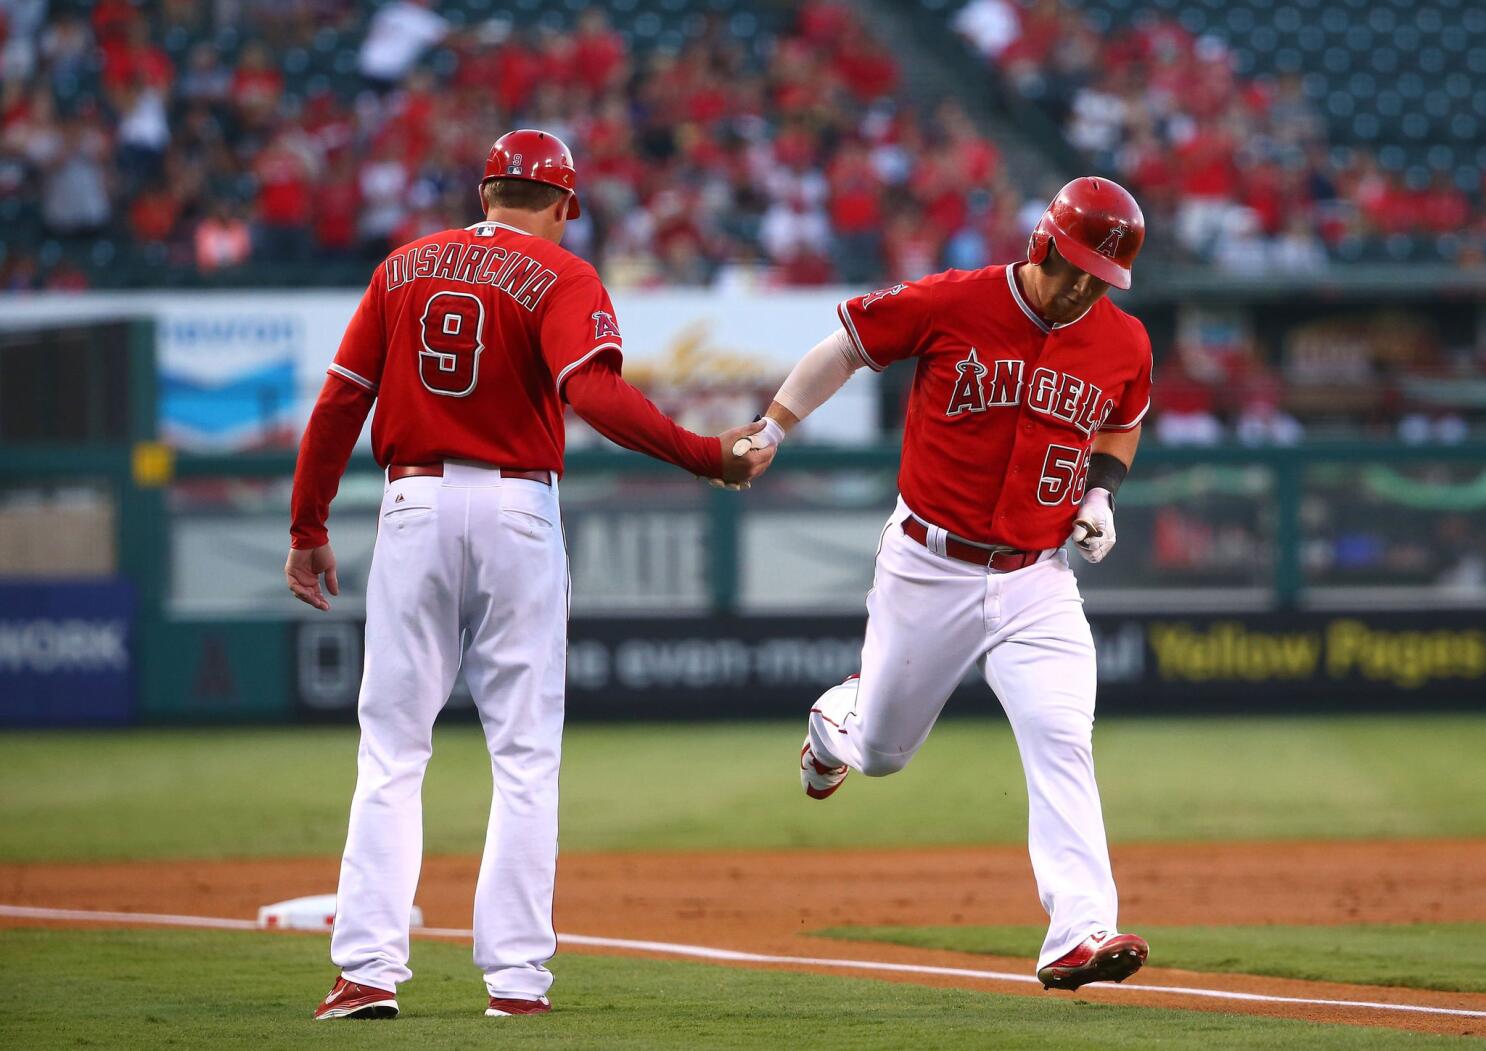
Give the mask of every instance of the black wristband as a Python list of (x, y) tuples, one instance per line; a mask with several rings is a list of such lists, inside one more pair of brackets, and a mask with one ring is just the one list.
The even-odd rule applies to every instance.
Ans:
[(1086, 477), (1086, 489), (1103, 488), (1110, 492), (1112, 497), (1117, 491), (1128, 473), (1128, 466), (1113, 454), (1096, 452), (1091, 455)]

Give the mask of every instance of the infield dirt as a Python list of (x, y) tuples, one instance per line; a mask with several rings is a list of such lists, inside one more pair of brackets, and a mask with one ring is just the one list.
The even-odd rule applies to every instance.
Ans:
[[(1030, 960), (813, 938), (811, 932), (838, 925), (1003, 925), (1044, 923), (1024, 849), (1007, 847), (908, 850), (567, 854), (560, 861), (556, 920), (563, 933), (688, 944), (776, 955), (825, 957), (1030, 973)], [(1136, 931), (1148, 925), (1301, 924), (1486, 922), (1486, 841), (1393, 840), (1122, 846), (1113, 850), (1122, 901), (1121, 928)], [(335, 889), (336, 858), (254, 860), (0, 865), (0, 902), (19, 905), (251, 918), (267, 902)], [(1245, 1013), (1486, 1037), (1486, 1020), (1349, 1007), (1201, 1000), (1160, 991), (1163, 985), (1267, 995), (1386, 1002), (1486, 1012), (1486, 995), (1187, 972), (1159, 967), (1160, 945), (1155, 944), (1150, 965), (1126, 988), (1085, 987), (1076, 996), (1104, 1002)], [(435, 855), (426, 859), (418, 899), (430, 927), (468, 927), (477, 858)], [(883, 974), (890, 980), (1048, 996), (1034, 985), (951, 977)], [(798, 970), (842, 973), (828, 968), (792, 966)]]

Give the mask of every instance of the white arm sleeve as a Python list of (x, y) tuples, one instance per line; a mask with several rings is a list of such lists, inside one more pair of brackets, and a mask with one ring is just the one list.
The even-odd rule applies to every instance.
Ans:
[(804, 355), (783, 383), (774, 400), (802, 420), (838, 391), (862, 363), (844, 329), (838, 328)]

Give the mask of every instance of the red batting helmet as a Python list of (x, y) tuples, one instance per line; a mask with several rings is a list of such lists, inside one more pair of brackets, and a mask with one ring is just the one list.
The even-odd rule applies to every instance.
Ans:
[(578, 219), (581, 213), (576, 188), (576, 170), (571, 152), (561, 139), (542, 130), (522, 129), (509, 132), (497, 139), (489, 151), (480, 185), (491, 179), (519, 179), (547, 184), (567, 192), (569, 196), (568, 219)]
[(1128, 289), (1131, 284), (1130, 268), (1143, 243), (1145, 228), (1142, 212), (1133, 197), (1121, 186), (1110, 180), (1097, 177), (1083, 177), (1071, 181), (1060, 190), (1042, 216), (1030, 237), (1027, 256), (1029, 262), (1036, 264), (1046, 259), (1049, 242), (1055, 243), (1059, 254), (1074, 266), (1120, 289)]

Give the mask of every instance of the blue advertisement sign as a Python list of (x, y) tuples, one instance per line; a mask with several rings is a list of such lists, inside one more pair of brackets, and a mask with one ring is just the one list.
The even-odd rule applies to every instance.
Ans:
[(133, 640), (135, 598), (132, 586), (124, 579), (93, 582), (59, 582), (0, 585), (0, 726), (18, 727), (123, 725), (132, 721), (134, 711)]

